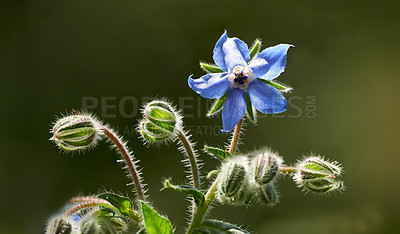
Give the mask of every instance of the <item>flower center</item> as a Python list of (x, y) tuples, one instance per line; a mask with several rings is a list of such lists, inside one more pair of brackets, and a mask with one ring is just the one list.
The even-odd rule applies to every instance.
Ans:
[(229, 75), (229, 81), (232, 83), (233, 87), (243, 89), (241, 90), (246, 90), (248, 86), (254, 79), (253, 73), (251, 69), (246, 67), (240, 66), (236, 66)]

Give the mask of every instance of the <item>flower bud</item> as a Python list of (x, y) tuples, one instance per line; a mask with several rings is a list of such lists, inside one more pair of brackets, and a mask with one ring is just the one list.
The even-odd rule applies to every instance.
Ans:
[(61, 216), (58, 216), (51, 218), (47, 226), (46, 233), (47, 234), (71, 234), (73, 231), (73, 227), (72, 223), (74, 222), (67, 217)]
[(261, 185), (266, 184), (273, 180), (277, 174), (279, 170), (279, 166), (281, 165), (282, 161), (280, 157), (273, 153), (269, 151), (265, 151), (265, 152), (258, 153), (256, 157), (254, 157), (252, 161), (252, 165), (254, 172), (254, 176), (255, 182)]
[(50, 140), (54, 141), (57, 146), (62, 149), (67, 151), (71, 151), (82, 150), (95, 146), (99, 137), (99, 130), (101, 125), (93, 117), (86, 115), (82, 115), (79, 114), (75, 115), (67, 116), (58, 120), (54, 125), (52, 130), (53, 136)]
[(81, 233), (107, 234), (108, 233), (125, 233), (128, 227), (126, 220), (120, 216), (110, 213), (105, 210), (96, 210), (83, 219), (80, 225)]
[(225, 162), (222, 166), (220, 174), (219, 192), (219, 202), (236, 205), (241, 205), (246, 204), (250, 201), (254, 193), (251, 188), (249, 181), (249, 177), (247, 172), (249, 168), (247, 158), (243, 156), (238, 156), (230, 158), (227, 162)]
[(175, 135), (175, 131), (180, 128), (181, 118), (175, 109), (168, 103), (163, 101), (156, 100), (149, 103), (144, 107), (143, 112), (144, 119), (140, 122), (139, 127), (139, 131), (144, 139), (150, 142), (160, 142), (164, 140), (169, 139)]
[(339, 189), (343, 189), (343, 182), (338, 178), (341, 174), (341, 168), (336, 162), (332, 163), (324, 160), (320, 157), (311, 156), (301, 161), (297, 164), (297, 172), (293, 177), (298, 186), (304, 188), (304, 190), (316, 193), (326, 193), (335, 190)]
[(272, 183), (264, 184), (259, 186), (258, 189), (256, 197), (259, 204), (267, 206), (272, 206), (276, 205), (279, 201), (279, 195), (273, 183), (271, 182)]
[(168, 138), (171, 137), (172, 133), (163, 129), (159, 127), (153, 123), (146, 119), (145, 119), (141, 121), (139, 126), (139, 130), (143, 138), (151, 142), (159, 142)]

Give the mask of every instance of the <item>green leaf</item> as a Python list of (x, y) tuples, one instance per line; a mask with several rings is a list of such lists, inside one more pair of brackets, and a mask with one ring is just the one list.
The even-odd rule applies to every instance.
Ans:
[(204, 149), (209, 155), (213, 156), (218, 159), (226, 160), (228, 158), (232, 156), (232, 154), (231, 154), (226, 150), (215, 147), (213, 147), (205, 145), (204, 148)]
[(284, 85), (282, 84), (281, 84), (274, 82), (262, 79), (258, 79), (258, 80), (275, 88), (282, 92), (288, 92), (292, 90), (292, 88)]
[(116, 194), (110, 193), (106, 193), (98, 195), (98, 198), (100, 198), (108, 201), (109, 202), (120, 211), (121, 214), (128, 216), (131, 214), (133, 208), (132, 203), (129, 198), (121, 196)]
[(261, 45), (261, 41), (258, 39), (256, 39), (250, 51), (250, 61), (254, 59), (256, 55), (260, 52)]
[(142, 201), (141, 200), (142, 207), (142, 211), (144, 219), (146, 229), (148, 234), (172, 234), (173, 230), (170, 221), (166, 218), (160, 215), (148, 204)]
[(206, 72), (209, 73), (224, 73), (224, 71), (219, 68), (219, 67), (215, 65), (211, 65), (203, 63), (200, 63), (201, 68)]
[(223, 96), (216, 101), (211, 109), (207, 115), (207, 116), (211, 116), (215, 114), (221, 110), (227, 97), (229, 93), (229, 91), (227, 91), (224, 96)]
[(170, 180), (165, 180), (165, 187), (168, 188), (172, 189), (176, 191), (183, 192), (193, 196), (195, 200), (195, 202), (198, 207), (203, 205), (203, 204), (205, 201), (205, 197), (203, 193), (197, 189), (191, 186), (185, 185), (173, 185), (168, 181)]
[(213, 220), (209, 219), (209, 220), (204, 221), (199, 228), (196, 228), (193, 232), (193, 234), (233, 234), (233, 233), (237, 234), (241, 233), (246, 234), (250, 233), (246, 231), (235, 225), (221, 221), (217, 220)]
[(253, 110), (253, 108), (250, 98), (248, 94), (246, 94), (247, 108), (247, 114), (250, 120), (254, 123), (256, 122), (256, 118), (255, 114), (256, 114)]

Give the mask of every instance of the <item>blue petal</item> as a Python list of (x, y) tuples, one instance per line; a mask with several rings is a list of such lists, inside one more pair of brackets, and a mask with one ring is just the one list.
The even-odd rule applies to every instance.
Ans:
[(203, 76), (197, 79), (191, 79), (192, 75), (189, 77), (188, 82), (189, 87), (191, 88), (197, 93), (206, 98), (214, 99), (222, 97), (228, 90), (230, 88), (231, 84), (228, 78), (228, 74), (226, 73), (211, 73)]
[(254, 107), (264, 114), (280, 113), (287, 110), (287, 101), (280, 91), (275, 88), (256, 79), (251, 84), (248, 88), (248, 93), (252, 103)]
[(246, 66), (250, 59), (249, 49), (246, 43), (237, 38), (229, 38), (226, 31), (225, 31), (216, 44), (213, 53), (213, 58), (217, 66), (221, 68), (223, 71), (230, 72), (234, 67), (239, 65)]
[(268, 63), (265, 59), (260, 57), (257, 57), (252, 60), (253, 61), (249, 64), (249, 68), (253, 71), (253, 74), (256, 78), (264, 76), (268, 71), (270, 67)]
[[(264, 50), (259, 54), (257, 56), (254, 62), (259, 62), (260, 59), (264, 59), (268, 62), (268, 66), (262, 70), (261, 75), (255, 77), (267, 80), (271, 80), (277, 77), (284, 71), (286, 64), (287, 52), (290, 47), (294, 47), (293, 45), (285, 44), (280, 44), (272, 47), (270, 47)], [(253, 61), (250, 65), (250, 68), (253, 64)]]
[(246, 99), (245, 94), (242, 90), (238, 89), (232, 89), (229, 93), (227, 98), (224, 104), (222, 113), (223, 127), (223, 131), (221, 132), (230, 132), (240, 120), (243, 117), (247, 107)]

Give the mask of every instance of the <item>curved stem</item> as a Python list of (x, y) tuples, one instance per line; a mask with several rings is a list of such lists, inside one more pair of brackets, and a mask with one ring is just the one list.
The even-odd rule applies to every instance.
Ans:
[(230, 146), (229, 153), (234, 154), (236, 150), (240, 135), (241, 127), (242, 129), (243, 117), (237, 124), (235, 127)]
[[(192, 234), (194, 230), (201, 225), (202, 221), (208, 210), (214, 201), (217, 195), (218, 186), (220, 178), (220, 173), (209, 189), (205, 196), (205, 201), (203, 205), (197, 208), (195, 212), (190, 225), (187, 231), (188, 234)], [(241, 130), (242, 126), (243, 120), (242, 118), (237, 124), (235, 128), (230, 146), (229, 153), (234, 154), (236, 150)]]
[(78, 211), (82, 209), (93, 207), (95, 207), (101, 205), (105, 207), (113, 207), (108, 201), (101, 199), (97, 199), (95, 200), (83, 202), (78, 203), (70, 208), (66, 211), (65, 212), (66, 215), (71, 215)]
[(127, 165), (135, 186), (137, 194), (140, 200), (145, 200), (144, 192), (142, 186), (139, 174), (132, 159), (131, 153), (127, 148), (125, 145), (113, 130), (109, 129), (107, 126), (103, 126), (102, 129), (104, 133), (115, 145), (123, 157)]
[(186, 153), (187, 154), (191, 169), (192, 174), (193, 186), (194, 187), (198, 189), (200, 189), (200, 179), (199, 170), (195, 153), (191, 144), (188, 138), (182, 130), (179, 130), (177, 135)]
[[(88, 196), (84, 197), (80, 196), (82, 197), (75, 197), (70, 200), (69, 203), (73, 205), (72, 207), (65, 212), (67, 215), (71, 215), (76, 212), (82, 209), (99, 206), (99, 205), (115, 209), (115, 207), (110, 203), (106, 200), (100, 198)], [(139, 223), (140, 223), (142, 219), (141, 215), (134, 210), (127, 210), (128, 216), (132, 219)]]

